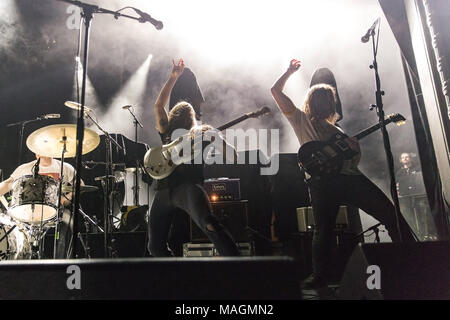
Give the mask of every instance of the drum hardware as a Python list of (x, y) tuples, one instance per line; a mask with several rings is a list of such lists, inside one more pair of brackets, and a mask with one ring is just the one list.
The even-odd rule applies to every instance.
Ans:
[(8, 230), (5, 234), (6, 235), (4, 235), (0, 238), (0, 242), (4, 240), (17, 226), (15, 224), (13, 227)]
[(8, 260), (27, 259), (31, 258), (31, 248), (29, 240), (29, 234), (26, 230), (22, 228), (20, 224), (16, 224), (12, 219), (12, 218), (7, 215), (0, 213), (0, 260)]
[(78, 239), (79, 239), (85, 253), (85, 257), (90, 258), (91, 258), (90, 254), (90, 250), (88, 238), (90, 228), (88, 227), (91, 225), (96, 228), (99, 232), (104, 233), (104, 230), (90, 217), (80, 208), (79, 207), (78, 213), (82, 216), (85, 227), (85, 239), (83, 239), (82, 233), (78, 231)]
[[(104, 251), (105, 257), (112, 257), (115, 255), (115, 251), (113, 247), (113, 218), (114, 216), (112, 208), (114, 207), (114, 201), (111, 205), (111, 198), (113, 198), (114, 184), (113, 165), (111, 148), (113, 143), (119, 150), (123, 149), (111, 135), (101, 127), (99, 123), (91, 116), (89, 112), (85, 112), (85, 116), (92, 121), (92, 122), (105, 136), (106, 161), (105, 162), (106, 169), (105, 176), (95, 178), (96, 181), (101, 181), (104, 193)], [(77, 232), (74, 232), (73, 237), (73, 242), (76, 243)], [(76, 223), (74, 223), (74, 228), (76, 228)], [(79, 105), (80, 109), (81, 110), (82, 105)], [(83, 146), (84, 144), (85, 138), (83, 141)]]
[[(93, 192), (97, 191), (99, 187), (87, 185), (83, 185), (81, 186), (80, 187), (80, 193)], [(70, 193), (74, 192), (74, 187), (69, 185), (63, 185), (62, 188), (62, 193)]]

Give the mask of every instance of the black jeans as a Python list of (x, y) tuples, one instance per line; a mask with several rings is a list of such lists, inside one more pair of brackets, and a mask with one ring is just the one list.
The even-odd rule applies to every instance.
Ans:
[[(338, 211), (340, 205), (352, 205), (361, 209), (384, 225), (390, 236), (393, 241), (399, 241), (399, 234), (396, 226), (395, 209), (392, 203), (382, 191), (364, 175), (346, 175), (340, 174), (335, 177), (327, 178), (311, 178), (308, 182), (313, 210), (315, 225), (313, 240), (313, 247), (312, 256), (314, 273), (323, 276), (327, 273), (334, 227)], [(413, 241), (415, 240), (405, 220), (400, 216), (400, 225), (403, 241)]]
[(175, 187), (157, 190), (150, 210), (148, 228), (148, 234), (149, 240), (148, 245), (148, 249), (151, 255), (159, 257), (173, 256), (167, 244), (168, 237), (174, 214), (180, 209), (188, 213), (197, 225), (208, 237), (222, 256), (238, 256), (239, 252), (235, 243), (227, 231), (217, 220), (212, 214), (211, 206), (207, 195), (203, 188), (198, 184), (190, 183), (184, 183)]

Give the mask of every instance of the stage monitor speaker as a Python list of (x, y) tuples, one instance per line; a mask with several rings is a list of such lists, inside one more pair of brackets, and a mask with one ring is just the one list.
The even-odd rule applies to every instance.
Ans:
[(227, 257), (213, 258), (160, 258), (51, 260), (11, 261), (3, 261), (0, 265), (0, 299), (133, 299), (170, 300), (234, 300), (238, 299), (253, 300), (300, 300), (301, 296), (298, 281), (298, 273), (299, 267), (294, 259), (283, 257), (241, 257), (235, 258)]
[(423, 242), (421, 243), (395, 243), (361, 244), (356, 248), (347, 264), (338, 294), (341, 299), (357, 300), (374, 299), (395, 300), (400, 299), (404, 300), (419, 299), (450, 299), (450, 242)]

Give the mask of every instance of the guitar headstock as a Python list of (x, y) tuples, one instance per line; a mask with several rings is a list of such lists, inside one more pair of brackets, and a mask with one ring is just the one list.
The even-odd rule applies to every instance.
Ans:
[(406, 123), (406, 118), (400, 114), (398, 113), (394, 113), (387, 116), (385, 121), (388, 123), (393, 122), (400, 126)]
[(263, 107), (257, 111), (248, 113), (247, 116), (250, 118), (257, 118), (263, 115), (267, 114), (271, 112), (270, 108), (266, 106)]

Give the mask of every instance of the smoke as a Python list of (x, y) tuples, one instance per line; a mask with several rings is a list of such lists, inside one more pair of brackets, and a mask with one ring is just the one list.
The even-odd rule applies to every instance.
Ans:
[[(344, 118), (340, 124), (347, 133), (353, 134), (378, 121), (375, 112), (367, 109), (375, 100), (375, 84), (373, 71), (368, 68), (373, 59), (371, 43), (362, 44), (360, 39), (377, 17), (381, 17), (381, 26), (378, 59), (386, 113), (400, 112), (410, 119), (409, 104), (397, 45), (377, 1), (326, 0), (314, 1), (214, 1), (200, 0), (193, 2), (182, 1), (92, 0), (87, 2), (113, 10), (133, 5), (164, 23), (164, 28), (158, 32), (150, 23), (143, 24), (129, 19), (97, 14), (92, 22), (88, 74), (92, 85), (87, 104), (95, 108), (100, 124), (113, 133), (132, 134), (132, 120), (128, 121), (118, 106), (132, 104), (139, 106), (136, 110), (145, 126), (140, 135), (142, 140), (152, 145), (161, 143), (154, 124), (153, 106), (159, 91), (170, 73), (171, 60), (183, 57), (187, 66), (195, 73), (206, 100), (203, 111), (203, 121), (218, 126), (236, 117), (267, 105), (273, 110), (269, 116), (240, 123), (236, 128), (264, 128), (280, 130), (280, 152), (297, 152), (298, 142), (289, 124), (279, 111), (270, 94), (270, 87), (285, 70), (293, 57), (302, 61), (302, 68), (288, 80), (285, 91), (297, 106), (301, 106), (312, 74), (316, 68), (327, 67), (334, 72), (343, 106)], [(7, 39), (30, 40), (28, 29), (33, 29), (38, 36), (31, 43), (36, 46), (20, 55), (15, 51), (15, 60), (35, 61), (48, 69), (64, 67), (74, 70), (78, 31), (67, 28), (67, 22), (72, 18), (67, 11), (68, 4), (49, 0), (37, 2), (26, 0), (17, 1), (20, 11), (12, 6), (13, 1), (3, 1), (2, 5), (9, 3), (8, 10), (2, 10), (1, 19), (9, 22), (0, 29), (10, 35)], [(385, 181), (387, 173), (381, 136), (378, 131), (361, 142), (363, 153), (361, 168), (370, 177)], [(389, 127), (394, 154), (405, 151), (416, 152), (413, 127), (409, 124), (399, 128)], [(151, 52), (151, 69), (147, 69), (148, 74), (136, 78), (136, 74)], [(60, 98), (59, 105), (70, 99), (68, 95)], [(137, 16), (133, 10), (124, 10), (125, 14)], [(29, 58), (30, 51), (37, 57)]]

